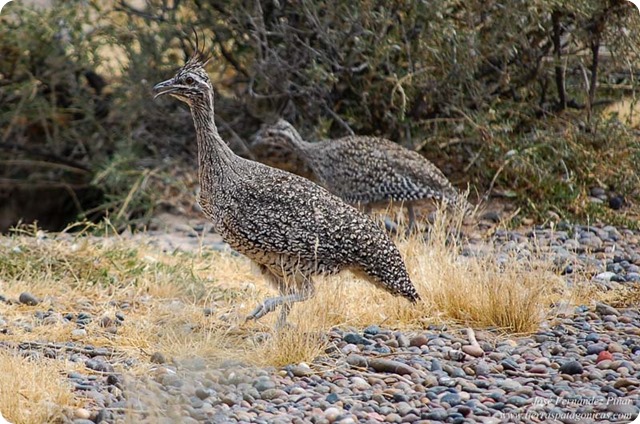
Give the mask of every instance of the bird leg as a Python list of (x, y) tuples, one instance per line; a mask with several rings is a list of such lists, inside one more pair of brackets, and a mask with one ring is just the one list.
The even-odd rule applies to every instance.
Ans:
[(407, 207), (408, 215), (408, 222), (409, 220), (408, 226), (406, 230), (406, 235), (408, 236), (413, 232), (415, 225), (415, 212), (412, 204), (410, 203), (409, 203), (405, 206)]
[[(398, 231), (397, 225), (392, 219), (385, 215), (383, 223), (386, 230), (392, 235), (396, 235)], [(370, 203), (361, 204), (363, 213), (371, 217), (372, 213), (372, 206)]]
[[(285, 287), (281, 287), (280, 291), (282, 295), (277, 297), (266, 299), (260, 304), (247, 316), (246, 321), (251, 320), (258, 320), (270, 312), (274, 311), (278, 306), (282, 306), (276, 325), (276, 329), (282, 329), (286, 324), (286, 320), (291, 309), (293, 303), (304, 301), (312, 297), (315, 293), (314, 287), (310, 280), (306, 280), (303, 287), (299, 291), (286, 290)], [(283, 294), (288, 292), (290, 294)]]
[(282, 296), (271, 298), (267, 298), (261, 303), (247, 316), (247, 320), (257, 320), (261, 318), (267, 314), (274, 311), (278, 306), (292, 302), (299, 301), (296, 296), (296, 293), (291, 295)]

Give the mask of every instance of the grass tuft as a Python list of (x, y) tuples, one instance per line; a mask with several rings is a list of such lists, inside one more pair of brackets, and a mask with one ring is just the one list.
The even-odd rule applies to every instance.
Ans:
[(0, 351), (0, 411), (6, 420), (15, 424), (27, 424), (58, 423), (63, 422), (64, 413), (65, 409), (75, 406), (77, 402), (74, 398), (71, 385), (66, 380), (64, 376), (64, 365), (51, 360), (32, 358), (27, 358), (17, 355), (10, 351)]
[(291, 364), (310, 363), (323, 354), (328, 345), (328, 343), (324, 333), (316, 330), (314, 325), (307, 321), (294, 326), (290, 326), (274, 332), (269, 336), (265, 342), (260, 344), (255, 347), (256, 351), (250, 351), (247, 359), (251, 362), (261, 366), (275, 366), (279, 367)]
[[(413, 275), (419, 275), (418, 289), (422, 297), (446, 319), (474, 327), (493, 327), (513, 333), (528, 333), (537, 330), (550, 306), (562, 291), (563, 282), (552, 270), (552, 263), (517, 251), (503, 252), (497, 251), (495, 246), (485, 243), (477, 244), (473, 250), (467, 249), (464, 256), (459, 240), (453, 235), (462, 233), (462, 216), (448, 215), (439, 210), (434, 223), (430, 228), (428, 242), (408, 240), (406, 249), (415, 252), (408, 263)], [(535, 251), (536, 246), (529, 245), (527, 251)]]
[[(9, 300), (16, 300), (22, 291), (29, 291), (42, 301), (33, 307), (16, 303), (0, 304), (0, 312), (11, 330), (4, 338), (9, 342), (59, 343), (71, 341), (112, 349), (116, 358), (132, 358), (133, 367), (115, 364), (117, 371), (145, 375), (157, 365), (149, 363), (152, 353), (161, 352), (171, 363), (192, 357), (204, 358), (210, 367), (232, 358), (260, 366), (281, 366), (304, 362), (312, 365), (328, 348), (327, 333), (334, 327), (360, 329), (373, 324), (389, 328), (412, 331), (443, 323), (481, 328), (489, 327), (512, 333), (527, 333), (537, 330), (554, 303), (568, 295), (560, 278), (552, 272), (552, 264), (535, 256), (536, 246), (527, 246), (528, 256), (521, 251), (503, 252), (491, 244), (474, 244), (475, 249), (463, 248), (456, 234), (472, 231), (464, 226), (461, 214), (438, 210), (426, 236), (413, 236), (397, 240), (412, 279), (423, 300), (414, 305), (401, 298), (396, 298), (347, 272), (336, 276), (315, 279), (317, 292), (313, 299), (295, 305), (289, 319), (290, 327), (278, 332), (272, 330), (278, 313), (270, 314), (258, 323), (244, 321), (244, 317), (260, 302), (274, 293), (247, 259), (229, 252), (212, 251), (202, 247), (192, 252), (165, 252), (143, 238), (129, 240), (118, 237), (94, 238), (89, 236), (49, 235), (38, 232), (18, 232), (2, 240), (4, 251), (0, 258), (0, 289)], [(70, 333), (77, 325), (61, 318), (66, 312), (89, 312), (94, 320), (86, 326), (87, 335), (73, 340)], [(59, 320), (39, 320), (34, 312), (50, 310), (61, 314)], [(114, 322), (118, 311), (126, 317), (113, 328), (103, 328), (101, 318), (107, 316)], [(0, 402), (0, 410), (4, 413), (14, 401), (5, 397)]]

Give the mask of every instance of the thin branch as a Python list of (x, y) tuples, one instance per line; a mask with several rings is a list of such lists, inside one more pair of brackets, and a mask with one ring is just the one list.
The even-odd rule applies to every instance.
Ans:
[(85, 166), (77, 162), (49, 153), (43, 151), (33, 147), (30, 147), (12, 143), (0, 143), (0, 150), (18, 150), (37, 156), (50, 160), (55, 163), (61, 164), (77, 170), (86, 173), (91, 173), (91, 170)]
[(590, 46), (592, 58), (591, 69), (590, 67), (591, 78), (588, 95), (589, 103), (589, 115), (591, 115), (591, 106), (595, 99), (597, 84), (599, 60), (601, 41), (601, 35), (604, 28), (607, 12), (605, 11), (600, 17), (595, 19), (593, 30), (594, 34), (590, 41)]
[(224, 45), (224, 42), (220, 38), (217, 31), (213, 28), (213, 32), (216, 39), (222, 55), (231, 65), (236, 71), (240, 73), (247, 78), (251, 78), (248, 72), (247, 72), (227, 49)]
[(323, 101), (322, 106), (332, 117), (337, 122), (351, 135), (355, 135), (355, 133), (348, 123), (343, 120), (335, 111), (326, 104), (327, 103)]
[(53, 188), (76, 189), (83, 189), (87, 188), (91, 186), (90, 184), (74, 184), (66, 183), (58, 181), (51, 181), (43, 180), (39, 181), (25, 180), (6, 178), (0, 178), (0, 187), (25, 187), (34, 189), (45, 188), (49, 189)]
[(554, 53), (556, 57), (555, 73), (555, 77), (559, 100), (559, 109), (564, 110), (567, 106), (566, 91), (563, 68), (561, 64), (562, 58), (561, 31), (561, 25), (560, 23), (561, 13), (557, 10), (552, 13), (553, 32), (552, 37), (553, 37)]

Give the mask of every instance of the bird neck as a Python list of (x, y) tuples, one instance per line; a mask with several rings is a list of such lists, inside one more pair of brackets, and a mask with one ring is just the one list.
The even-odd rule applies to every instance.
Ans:
[(290, 146), (296, 151), (300, 153), (307, 153), (313, 151), (313, 143), (305, 141), (300, 135), (296, 136), (289, 135), (287, 138)]
[(195, 127), (198, 147), (198, 155), (201, 185), (203, 185), (203, 178), (211, 177), (212, 171), (214, 175), (223, 175), (228, 173), (224, 169), (230, 167), (237, 157), (224, 141), (218, 132), (215, 122), (214, 115), (214, 110), (213, 93), (210, 93), (205, 99), (195, 102), (190, 105)]

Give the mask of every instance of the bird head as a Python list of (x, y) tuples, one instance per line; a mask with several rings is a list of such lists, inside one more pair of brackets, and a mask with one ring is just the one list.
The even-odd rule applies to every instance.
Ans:
[(257, 138), (268, 138), (282, 141), (293, 147), (298, 147), (304, 143), (304, 141), (299, 133), (291, 123), (281, 118), (275, 123), (262, 128)]
[(196, 50), (183, 67), (180, 68), (172, 78), (157, 84), (153, 87), (155, 94), (154, 99), (167, 94), (191, 106), (197, 103), (207, 100), (213, 93), (213, 87), (206, 71), (205, 67), (209, 60), (202, 51)]

